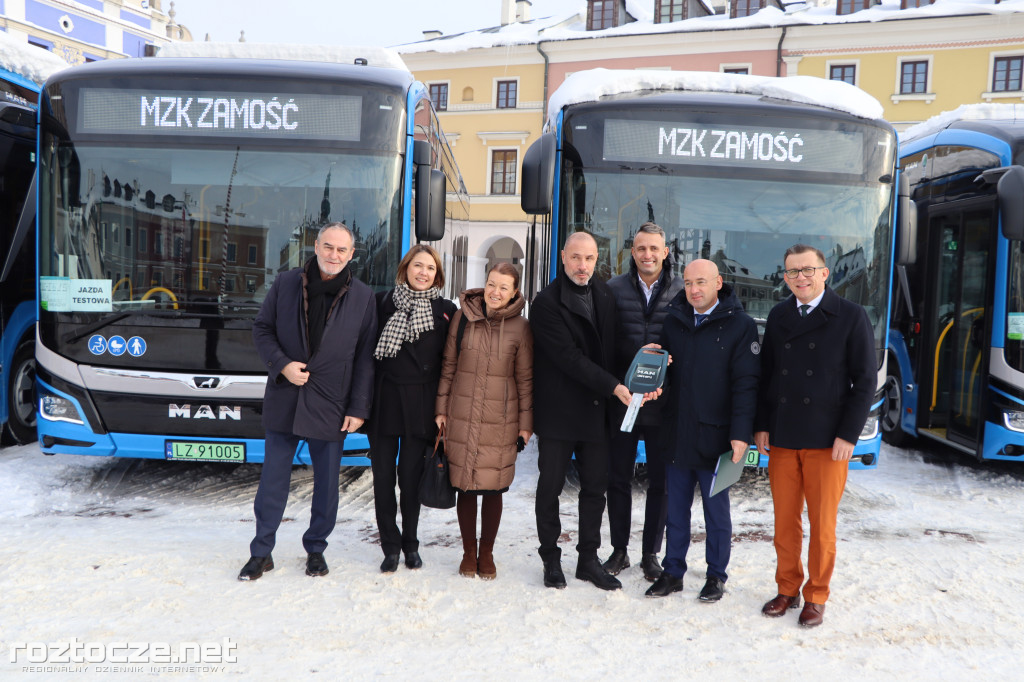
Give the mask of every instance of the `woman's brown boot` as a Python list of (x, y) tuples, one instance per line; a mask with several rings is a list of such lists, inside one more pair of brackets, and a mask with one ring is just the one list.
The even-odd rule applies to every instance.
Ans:
[(477, 550), (477, 543), (475, 538), (470, 540), (463, 538), (464, 554), (459, 569), (459, 574), (463, 576), (472, 578), (476, 576), (478, 571)]
[(480, 542), (479, 556), (476, 562), (476, 573), (481, 579), (492, 580), (496, 578), (496, 567), (493, 560), (492, 549), (493, 551), (493, 541), (489, 543)]

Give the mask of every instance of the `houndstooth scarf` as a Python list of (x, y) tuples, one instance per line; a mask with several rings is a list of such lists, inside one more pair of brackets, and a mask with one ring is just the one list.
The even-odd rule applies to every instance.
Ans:
[(431, 301), (441, 295), (438, 287), (432, 287), (424, 291), (414, 291), (405, 283), (401, 283), (393, 290), (393, 300), (397, 310), (388, 320), (383, 329), (373, 356), (378, 360), (388, 357), (396, 357), (404, 341), (413, 343), (418, 339), (421, 333), (432, 330), (434, 326)]

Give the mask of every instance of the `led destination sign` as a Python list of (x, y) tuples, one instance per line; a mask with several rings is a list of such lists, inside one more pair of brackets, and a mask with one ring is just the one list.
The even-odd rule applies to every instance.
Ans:
[(258, 137), (360, 141), (362, 97), (353, 95), (329, 95), (256, 93), (197, 91), (125, 90), (95, 88), (82, 90), (78, 130), (83, 133), (233, 137)]
[(803, 128), (779, 128), (732, 125), (710, 125), (681, 121), (654, 121), (609, 119), (604, 122), (604, 161), (615, 161), (774, 169), (853, 174), (861, 174), (863, 170), (863, 133)]

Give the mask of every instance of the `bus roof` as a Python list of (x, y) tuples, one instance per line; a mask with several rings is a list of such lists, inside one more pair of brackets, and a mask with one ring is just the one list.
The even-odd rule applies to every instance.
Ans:
[(938, 133), (947, 128), (962, 128), (985, 133), (1012, 143), (1024, 137), (1024, 104), (1001, 103), (979, 104), (962, 105), (956, 109), (944, 112), (915, 125), (900, 133), (900, 144), (904, 145), (912, 141)]
[(271, 44), (228, 42), (175, 42), (161, 47), (157, 54), (160, 58), (259, 59), (354, 64), (356, 59), (366, 59), (367, 65), (402, 70), (408, 70), (398, 53), (388, 48), (331, 45)]
[[(71, 81), (87, 78), (101, 78), (143, 76), (156, 73), (176, 77), (219, 77), (242, 78), (254, 76), (264, 77), (269, 76), (297, 80), (324, 80), (328, 81), (347, 80), (381, 85), (406, 91), (413, 82), (412, 74), (407, 70), (376, 68), (347, 64), (260, 59), (179, 59), (130, 58), (94, 62), (79, 66), (60, 74), (58, 80)], [(51, 77), (46, 85), (53, 82)]]
[(22, 85), (34, 84), (37, 91), (40, 85), (52, 74), (60, 70), (69, 68), (69, 64), (52, 52), (30, 45), (25, 42), (16, 40), (5, 32), (0, 31), (0, 68), (9, 73), (27, 79), (28, 83), (22, 83)]
[(799, 76), (783, 78), (704, 72), (645, 70), (615, 70), (599, 68), (572, 73), (549, 98), (548, 125), (552, 125), (561, 109), (572, 104), (597, 101), (605, 97), (634, 92), (638, 94), (645, 91), (682, 91), (751, 94), (795, 103), (815, 105), (867, 119), (881, 119), (884, 109), (875, 98), (856, 87), (842, 82), (807, 76)]

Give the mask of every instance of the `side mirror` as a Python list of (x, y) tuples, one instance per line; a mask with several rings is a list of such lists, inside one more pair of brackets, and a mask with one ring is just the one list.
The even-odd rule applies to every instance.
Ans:
[(552, 212), (554, 178), (556, 170), (556, 141), (554, 133), (545, 133), (529, 147), (523, 158), (521, 172), (521, 208), (528, 214), (546, 214)]
[(907, 266), (915, 264), (917, 259), (917, 206), (911, 196), (909, 180), (905, 173), (901, 173), (898, 186), (898, 233), (899, 237), (896, 246), (897, 252), (896, 261), (897, 265)]
[(1001, 227), (1003, 235), (1009, 240), (1024, 240), (1024, 167), (1017, 165), (1013, 165), (999, 179), (997, 185), (998, 201), (1001, 217)]
[(437, 241), (443, 238), (445, 230), (446, 196), (446, 177), (442, 171), (430, 168), (429, 165), (419, 165), (416, 169), (416, 184), (417, 188), (415, 209), (416, 213), (416, 236), (419, 241)]

